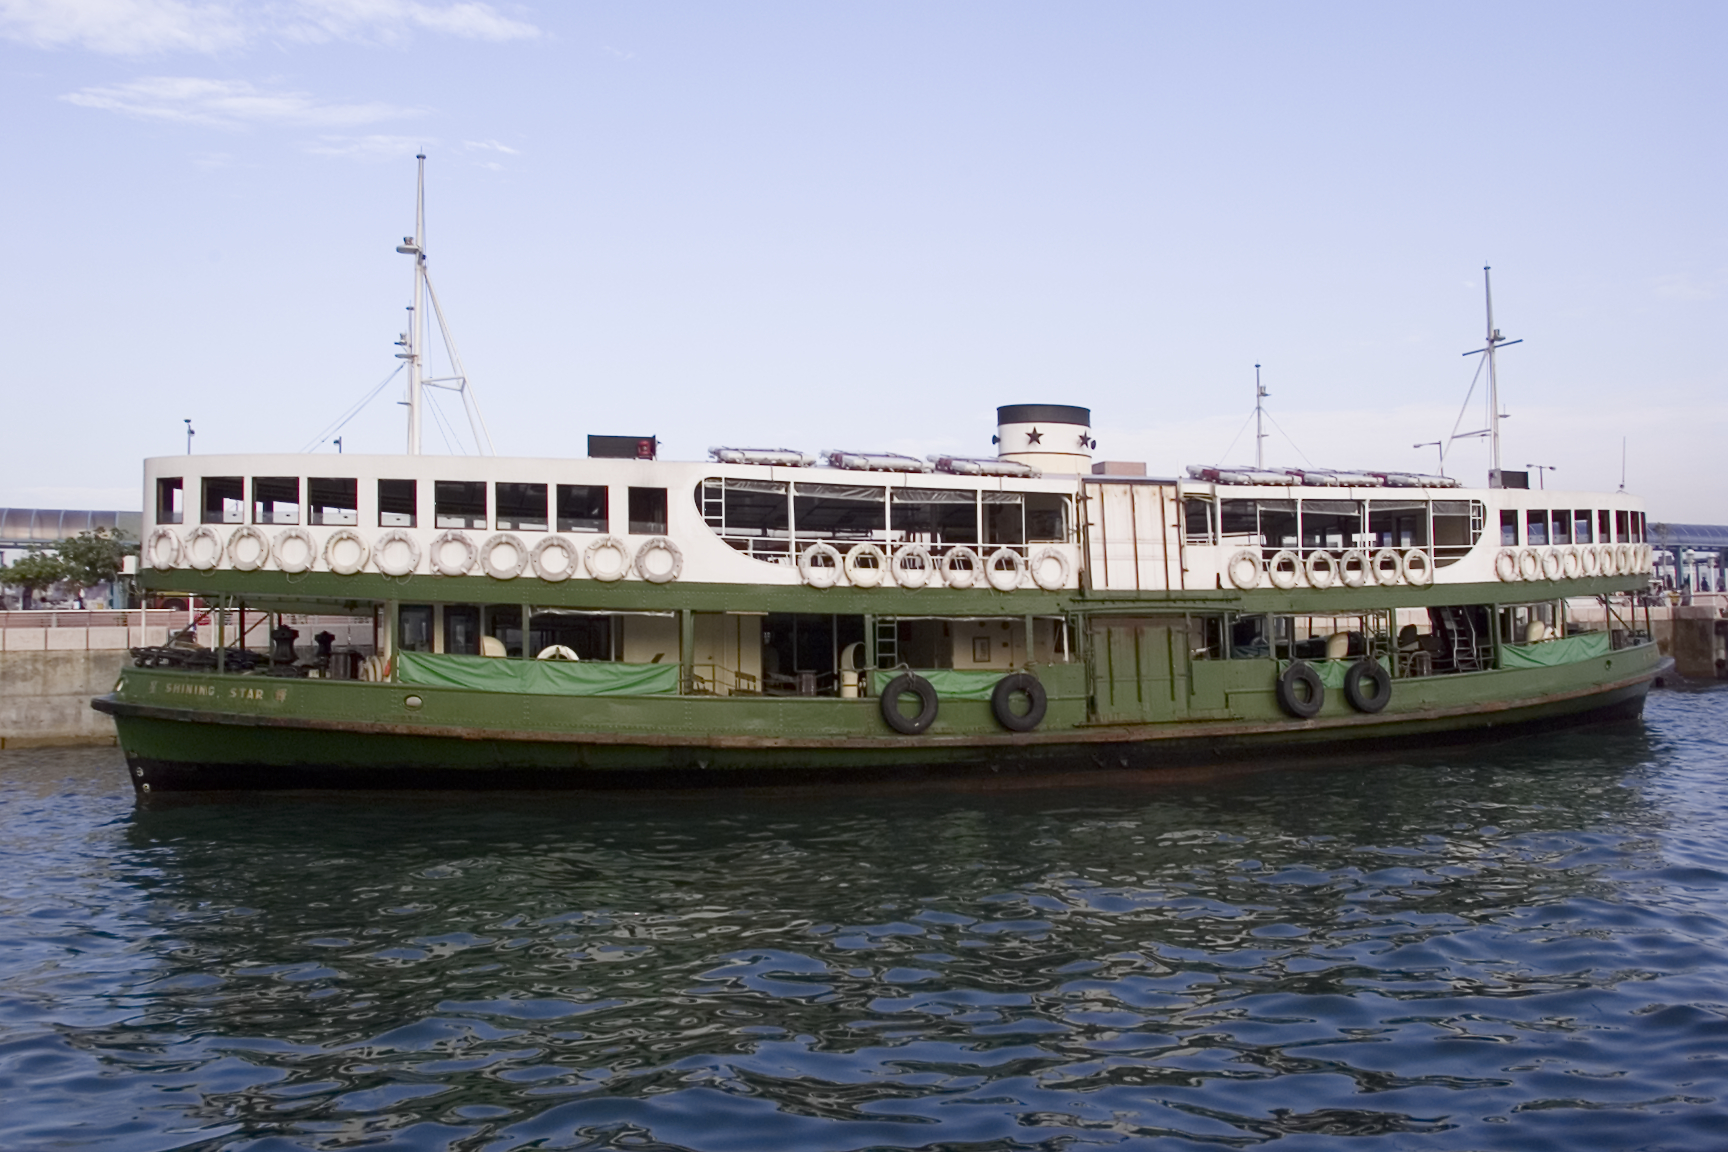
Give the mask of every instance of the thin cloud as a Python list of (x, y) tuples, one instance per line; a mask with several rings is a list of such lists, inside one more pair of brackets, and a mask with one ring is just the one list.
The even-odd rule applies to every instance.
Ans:
[(230, 129), (261, 125), (300, 127), (352, 127), (418, 115), (421, 110), (374, 102), (346, 103), (321, 101), (303, 92), (263, 90), (248, 82), (182, 77), (148, 77), (127, 83), (87, 88), (61, 97), (73, 105), (118, 113), (137, 118)]
[(426, 0), (270, 0), (248, 3), (237, 0), (0, 0), (0, 37), (41, 49), (77, 48), (112, 55), (147, 55), (174, 52), (214, 54), (242, 49), (260, 41), (314, 43), (337, 41), (400, 46), (417, 30), (471, 40), (499, 42), (536, 38), (540, 29), (479, 0), (439, 3)]
[(471, 150), (490, 150), (513, 156), (520, 154), (518, 150), (494, 140), (486, 141), (464, 141), (464, 148)]
[(439, 142), (433, 139), (388, 135), (344, 136), (332, 135), (322, 137), (316, 142), (307, 145), (305, 151), (311, 155), (374, 162), (408, 158)]

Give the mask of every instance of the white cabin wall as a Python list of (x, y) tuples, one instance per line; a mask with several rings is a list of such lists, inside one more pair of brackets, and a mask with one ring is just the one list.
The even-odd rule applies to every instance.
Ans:
[[(964, 670), (1006, 670), (1026, 663), (1024, 624), (1020, 621), (992, 620), (958, 620), (953, 622), (951, 634), (952, 652), (951, 667)], [(981, 639), (989, 641), (989, 659), (981, 662), (975, 660), (975, 642)]]
[(624, 614), (617, 617), (622, 635), (621, 644), (621, 659), (627, 663), (651, 663), (658, 654), (662, 664), (680, 662), (679, 621), (675, 616), (652, 616)]
[[(694, 620), (695, 663), (698, 675), (710, 675), (705, 664), (750, 677), (760, 686), (762, 671), (762, 624), (765, 617), (732, 613), (696, 613)], [(729, 686), (722, 676), (720, 690), (725, 691)]]

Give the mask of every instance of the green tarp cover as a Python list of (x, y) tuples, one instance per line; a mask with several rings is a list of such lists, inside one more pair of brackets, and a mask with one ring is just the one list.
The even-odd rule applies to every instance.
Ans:
[(1593, 632), (1525, 645), (1505, 645), (1501, 651), (1501, 666), (1508, 669), (1519, 668), (1552, 667), (1608, 655), (1611, 649), (1610, 638), (1608, 632)]
[[(978, 671), (943, 669), (918, 669), (913, 673), (930, 682), (935, 688), (940, 699), (989, 701), (996, 683), (1009, 673), (1002, 671)], [(889, 682), (902, 672), (893, 670), (872, 672), (871, 682), (874, 695), (880, 696)]]
[(491, 658), (482, 656), (401, 652), (398, 677), (401, 682), (417, 685), (539, 695), (582, 696), (676, 694), (679, 682), (679, 665), (604, 662), (573, 662)]
[[(1322, 684), (1327, 688), (1341, 691), (1344, 686), (1345, 678), (1351, 666), (1360, 661), (1359, 657), (1340, 660), (1306, 660), (1319, 674)], [(1280, 676), (1289, 666), (1291, 661), (1279, 661)], [(1381, 657), (1378, 661), (1390, 671), (1390, 664), (1387, 658)]]

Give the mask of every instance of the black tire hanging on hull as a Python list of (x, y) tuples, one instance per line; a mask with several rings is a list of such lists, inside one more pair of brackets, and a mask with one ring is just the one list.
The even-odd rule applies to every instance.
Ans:
[[(1309, 663), (1298, 660), (1291, 663), (1279, 677), (1277, 681), (1276, 692), (1278, 703), (1291, 716), (1301, 719), (1311, 719), (1321, 711), (1325, 700), (1325, 688), (1317, 670)], [(1298, 683), (1308, 688), (1306, 700), (1299, 694), (1297, 688)]]

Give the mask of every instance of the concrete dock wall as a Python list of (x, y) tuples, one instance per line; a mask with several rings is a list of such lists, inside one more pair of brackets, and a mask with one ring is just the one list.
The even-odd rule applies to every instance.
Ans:
[(91, 698), (111, 691), (130, 655), (123, 649), (55, 649), (0, 651), (0, 749), (69, 744), (114, 744), (115, 730), (112, 719), (90, 708)]

